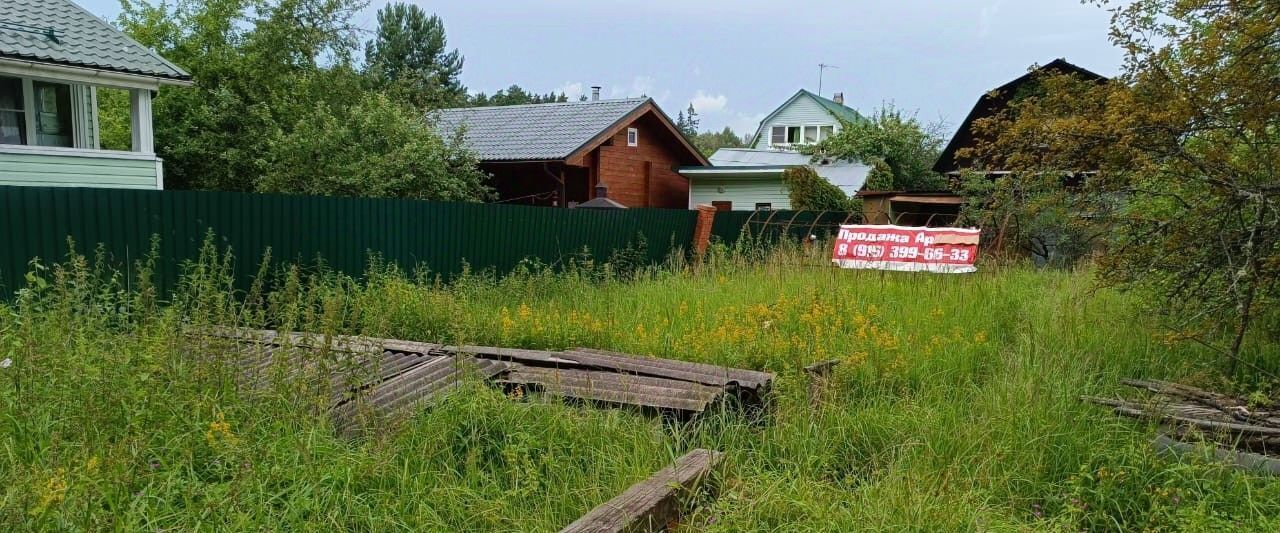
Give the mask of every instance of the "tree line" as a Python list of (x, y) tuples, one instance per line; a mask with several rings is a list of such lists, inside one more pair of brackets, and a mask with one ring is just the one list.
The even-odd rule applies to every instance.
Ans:
[[(153, 102), (157, 152), (165, 161), (168, 188), (474, 201), (490, 197), (474, 156), (453, 136), (440, 136), (424, 118), (433, 109), (474, 105), (509, 105), (567, 100), (565, 94), (527, 92), (516, 84), (490, 95), (469, 93), (459, 79), (465, 60), (458, 50), (449, 48), (442, 20), (411, 4), (393, 3), (377, 11), (377, 27), (368, 40), (352, 19), (367, 4), (362, 0), (182, 0), (163, 2), (124, 0), (116, 23), (125, 33), (190, 72), (194, 86), (160, 91)], [(102, 139), (107, 144), (128, 136), (126, 97), (102, 91)]]

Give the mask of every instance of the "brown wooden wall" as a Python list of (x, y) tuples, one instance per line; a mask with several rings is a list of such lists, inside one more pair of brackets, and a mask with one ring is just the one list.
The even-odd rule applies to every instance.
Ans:
[(689, 181), (673, 169), (681, 165), (682, 152), (672, 134), (651, 114), (645, 114), (629, 125), (638, 129), (638, 147), (628, 147), (626, 140), (626, 127), (622, 128), (611, 140), (600, 146), (588, 160), (597, 162), (596, 180), (608, 187), (608, 197), (632, 208), (645, 207), (688, 209)]

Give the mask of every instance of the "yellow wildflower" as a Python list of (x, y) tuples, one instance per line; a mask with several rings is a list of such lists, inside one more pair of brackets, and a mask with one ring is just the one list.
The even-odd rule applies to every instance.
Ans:
[(985, 331), (978, 331), (974, 336), (974, 342), (977, 344), (982, 344), (986, 342), (987, 338)]

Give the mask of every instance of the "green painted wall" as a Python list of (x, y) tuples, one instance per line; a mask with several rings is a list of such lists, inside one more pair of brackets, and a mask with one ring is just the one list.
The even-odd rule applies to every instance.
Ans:
[[(698, 176), (690, 179), (691, 185), (690, 193), (693, 205), (710, 204), (714, 201), (730, 201), (734, 211), (754, 211), (757, 203), (770, 203), (773, 210), (790, 210), (789, 190), (780, 178), (714, 178)], [(722, 187), (725, 192), (719, 192)]]
[(55, 155), (28, 153), (0, 148), (0, 185), (121, 188), (126, 189), (158, 189), (157, 179), (158, 165), (156, 158), (122, 158), (105, 156)]

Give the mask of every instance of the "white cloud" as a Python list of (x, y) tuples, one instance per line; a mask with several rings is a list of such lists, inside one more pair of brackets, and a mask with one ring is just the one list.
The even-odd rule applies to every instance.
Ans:
[(698, 113), (717, 113), (725, 110), (728, 100), (724, 94), (710, 95), (703, 90), (699, 89), (692, 98), (690, 102)]
[(583, 89), (583, 82), (566, 82), (558, 88), (556, 92), (565, 94), (569, 101), (577, 101), (582, 94), (584, 94)]
[(654, 96), (653, 92), (655, 85), (654, 78), (650, 76), (638, 75), (633, 78), (629, 85), (618, 85), (610, 88), (609, 93), (611, 98), (616, 98), (639, 97), (643, 95)]

